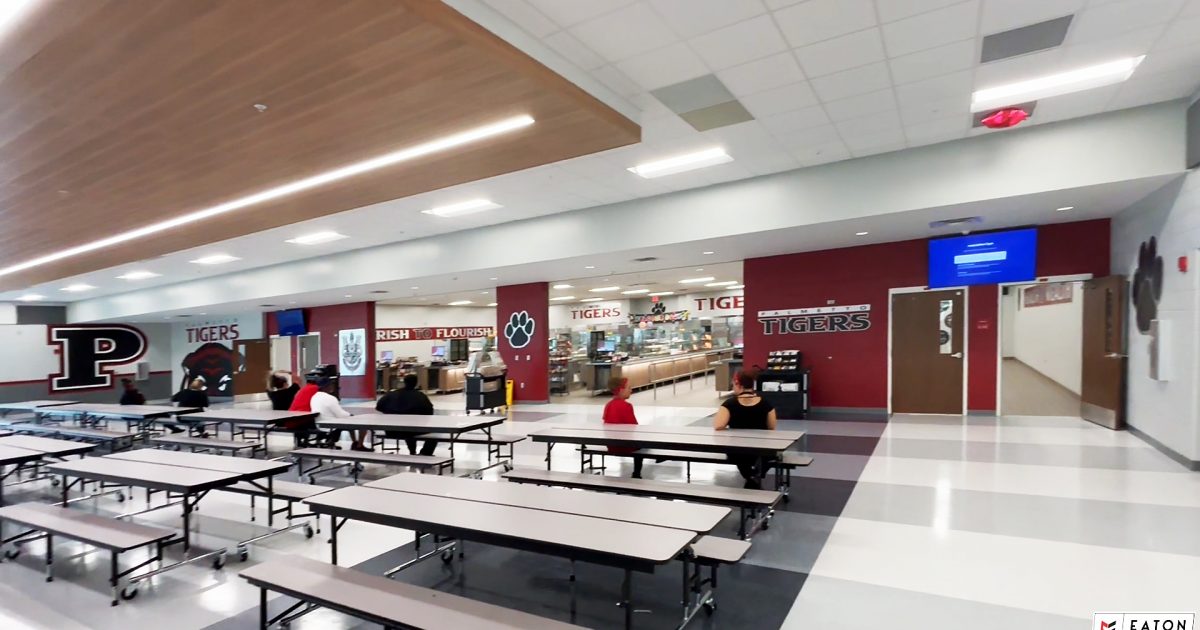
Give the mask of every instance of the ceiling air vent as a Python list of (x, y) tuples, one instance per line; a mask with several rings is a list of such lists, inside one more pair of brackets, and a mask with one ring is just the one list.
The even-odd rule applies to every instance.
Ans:
[(259, 307), (262, 308), (273, 308), (279, 306), (275, 304), (260, 304)]
[(934, 229), (947, 227), (956, 228), (983, 223), (982, 217), (975, 216), (960, 218), (948, 219), (931, 222), (930, 227)]
[(653, 256), (648, 256), (646, 257), (641, 257), (633, 259), (633, 262), (643, 263), (650, 262), (658, 260), (658, 258)]
[(371, 290), (373, 291), (369, 291), (369, 293), (374, 294), (385, 294), (389, 292), (385, 290)]

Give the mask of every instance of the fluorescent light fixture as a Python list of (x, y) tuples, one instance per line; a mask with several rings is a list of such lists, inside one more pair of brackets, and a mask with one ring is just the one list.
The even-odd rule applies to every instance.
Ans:
[(551, 301), (560, 301), (571, 300), (575, 299), (575, 296), (560, 296), (556, 297), (550, 298)]
[(43, 295), (37, 294), (26, 294), (16, 298), (17, 301), (30, 302), (35, 301), (39, 301), (45, 299)]
[(498, 303), (494, 302), (487, 304), (488, 307), (494, 307), (498, 306)]
[(647, 295), (651, 296), (664, 296), (673, 295), (676, 293), (673, 291), (664, 291), (660, 292), (652, 292)]
[(563, 283), (565, 284), (559, 284), (553, 285), (552, 289), (560, 290), (573, 288), (573, 285), (567, 284)]
[(589, 266), (585, 266), (585, 269), (592, 270), (590, 269), (595, 269), (596, 267), (592, 265), (587, 265)]
[(214, 265), (223, 264), (240, 260), (240, 258), (226, 254), (216, 254), (189, 261), (192, 263), (206, 265)]
[(97, 287), (83, 283), (77, 283), (75, 284), (69, 285), (60, 289), (61, 291), (70, 292), (82, 292), (92, 290)]
[(313, 245), (322, 244), (348, 238), (346, 235), (333, 231), (323, 231), (301, 236), (288, 240), (285, 242), (301, 245)]
[(443, 206), (436, 207), (431, 209), (422, 211), (422, 213), (439, 216), (445, 218), (460, 216), (503, 207), (487, 199), (474, 199)]
[(618, 291), (621, 288), (618, 286), (608, 286), (604, 287), (600, 287), (591, 289), (588, 291), (597, 293)]
[(715, 280), (715, 278), (710, 276), (708, 277), (700, 277), (694, 278), (684, 279), (679, 282), (682, 284), (697, 284), (710, 282)]
[(535, 123), (531, 116), (521, 115), (486, 125), (470, 129), (315, 175), (253, 194), (118, 234), (32, 259), (0, 269), (0, 277), (85, 253), (140, 239), (164, 231), (205, 220), (334, 182), (475, 142), (522, 128)]
[(1063, 207), (1056, 208), (1056, 212), (1061, 212), (1068, 211), (1074, 209), (1074, 206), (1067, 206)]
[(644, 178), (654, 178), (674, 174), (729, 162), (733, 160), (721, 146), (642, 164), (626, 169)]
[(142, 280), (161, 276), (161, 274), (144, 270), (140, 271), (132, 271), (116, 277), (120, 279), (131, 281)]
[(414, 286), (410, 287), (410, 290), (419, 290), (420, 287), (418, 286)]
[(867, 231), (862, 231), (854, 233), (857, 236), (864, 236), (869, 234), (869, 232)]
[(728, 287), (728, 288), (732, 290), (737, 289), (744, 289), (745, 285), (743, 284), (736, 284)]
[(722, 281), (718, 282), (711, 282), (704, 285), (707, 287), (722, 287), (729, 286), (737, 284), (737, 281)]
[(979, 90), (973, 92), (971, 111), (977, 112), (1015, 104), (1097, 88), (1122, 82), (1128, 79), (1146, 56), (1125, 58), (1060, 73)]
[(713, 255), (716, 253), (713, 251), (705, 251), (701, 253), (704, 255)]
[(589, 298), (581, 299), (580, 302), (594, 302), (603, 301), (604, 299), (605, 298), (595, 297), (591, 297), (593, 298)]
[(624, 291), (621, 294), (626, 295), (645, 294), (650, 292), (649, 289), (637, 289)]
[(453, 306), (460, 306), (472, 304), (472, 301), (468, 300), (459, 300), (457, 301), (453, 301), (448, 303), (448, 305)]

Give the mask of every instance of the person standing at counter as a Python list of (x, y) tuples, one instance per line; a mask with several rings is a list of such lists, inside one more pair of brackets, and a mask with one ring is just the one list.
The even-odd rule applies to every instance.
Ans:
[[(775, 430), (777, 423), (776, 413), (772, 405), (758, 394), (755, 388), (759, 370), (752, 368), (736, 372), (733, 381), (734, 395), (724, 401), (717, 411), (714, 421), (714, 428), (718, 431), (733, 429)], [(744, 487), (748, 489), (762, 489), (762, 475), (766, 470), (767, 462), (760, 456), (729, 454), (728, 458), (730, 462), (735, 464), (745, 481)]]
[[(608, 382), (608, 387), (613, 397), (606, 405), (603, 412), (603, 423), (608, 424), (639, 424), (636, 418), (632, 404), (627, 401), (631, 394), (627, 379), (619, 377), (611, 377)], [(634, 467), (632, 478), (638, 479), (642, 478), (643, 457), (639, 455), (633, 455)], [(608, 451), (615, 454), (629, 454), (636, 453), (638, 449), (623, 447), (609, 446)]]
[[(403, 380), (403, 389), (392, 390), (379, 399), (376, 406), (377, 411), (384, 414), (411, 415), (433, 415), (434, 409), (432, 403), (425, 394), (418, 389), (419, 378), (417, 374), (406, 374)], [(415, 437), (419, 432), (393, 431), (386, 431), (385, 436), (391, 439), (404, 439), (411, 456), (417, 454), (417, 445)], [(420, 452), (421, 455), (429, 456), (433, 454), (436, 448), (437, 442), (433, 440), (426, 440)]]

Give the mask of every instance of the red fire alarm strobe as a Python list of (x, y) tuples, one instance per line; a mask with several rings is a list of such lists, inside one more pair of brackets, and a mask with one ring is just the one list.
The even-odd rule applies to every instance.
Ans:
[(1019, 108), (1005, 108), (997, 111), (985, 117), (981, 120), (981, 124), (992, 129), (1000, 129), (1013, 127), (1028, 119), (1030, 114)]
[(1179, 256), (1177, 262), (1179, 271), (1185, 273), (1188, 271), (1188, 256)]

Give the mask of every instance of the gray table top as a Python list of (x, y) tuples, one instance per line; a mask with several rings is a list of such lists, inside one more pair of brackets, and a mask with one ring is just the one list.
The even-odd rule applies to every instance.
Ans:
[(77, 401), (34, 400), (32, 401), (25, 401), (4, 403), (0, 403), (0, 410), (21, 411), (30, 411), (44, 407), (77, 404)]
[(0, 517), (56, 533), (66, 531), (71, 532), (72, 538), (107, 549), (126, 550), (170, 538), (174, 535), (174, 531), (114, 519), (72, 508), (64, 508), (40, 503), (28, 502), (0, 508)]
[(585, 485), (576, 483), (583, 477), (588, 488), (594, 490), (602, 488), (616, 492), (667, 497), (689, 501), (714, 502), (720, 505), (731, 505), (769, 507), (781, 501), (781, 493), (773, 490), (757, 490), (691, 483), (630, 479), (623, 477), (574, 473), (526, 468), (517, 468), (502, 474), (506, 478), (513, 478), (559, 485), (566, 487)]
[(0, 465), (17, 464), (23, 463), (40, 459), (45, 454), (41, 452), (9, 446), (0, 445)]
[(48, 455), (57, 456), (89, 452), (96, 448), (96, 444), (88, 444), (74, 441), (24, 435), (14, 435), (0, 438), (0, 445), (8, 446), (41, 452)]
[(146, 418), (158, 416), (177, 414), (186, 414), (200, 411), (200, 408), (180, 407), (161, 405), (126, 405), (77, 403), (79, 404), (61, 405), (39, 409), (43, 412), (56, 414), (69, 413), (80, 415), (87, 415), (129, 418)]
[(552, 428), (558, 428), (574, 430), (593, 430), (626, 431), (637, 433), (649, 433), (683, 435), (701, 435), (785, 440), (792, 443), (805, 437), (805, 431), (738, 429), (729, 429), (718, 431), (710, 426), (682, 426), (607, 424), (578, 424), (568, 425), (556, 425)]
[(618, 565), (658, 566), (670, 561), (695, 539), (695, 532), (507, 505), (407, 493), (399, 499), (397, 491), (355, 486), (323, 493), (305, 501), (315, 511), (419, 531), (440, 531), (490, 544), (541, 551), (557, 555)]
[(383, 414), (362, 414), (344, 418), (318, 421), (322, 428), (349, 430), (404, 430), (428, 432), (443, 432), (454, 433), (471, 431), (500, 424), (507, 419), (503, 417), (431, 415)]
[(431, 589), (421, 587), (299, 556), (289, 556), (279, 560), (262, 563), (241, 571), (240, 576), (254, 584), (265, 584), (278, 591), (307, 595), (380, 618), (404, 623), (405, 627), (424, 628), (457, 628), (479, 630), (583, 630), (576, 626)]
[(111, 454), (104, 457), (108, 458), (159, 464), (239, 474), (247, 478), (252, 478), (283, 473), (291, 467), (291, 462), (253, 459), (249, 458), (156, 449), (140, 449)]
[(580, 492), (567, 489), (479, 480), (454, 477), (402, 473), (365, 484), (369, 487), (528, 508), (686, 530), (701, 533), (708, 533), (731, 512), (729, 508), (614, 494)]
[(242, 478), (240, 474), (125, 460), (108, 457), (92, 457), (79, 460), (51, 464), (45, 467), (50, 473), (103, 481), (110, 481), (127, 485), (184, 492), (194, 492), (233, 484)]
[(314, 412), (290, 411), (259, 409), (226, 408), (224, 409), (213, 409), (189, 415), (187, 419), (190, 421), (203, 420), (243, 422), (248, 424), (257, 423), (266, 424), (296, 419), (315, 418), (318, 414)]
[(727, 435), (697, 435), (650, 433), (602, 429), (577, 429), (555, 428), (533, 432), (528, 435), (534, 442), (554, 442), (608, 446), (623, 446), (633, 448), (658, 448), (712, 452), (743, 452), (776, 453), (787, 449), (792, 443), (784, 440), (742, 437)]

